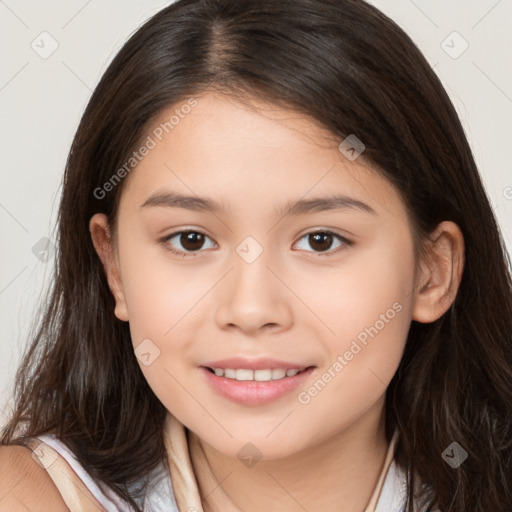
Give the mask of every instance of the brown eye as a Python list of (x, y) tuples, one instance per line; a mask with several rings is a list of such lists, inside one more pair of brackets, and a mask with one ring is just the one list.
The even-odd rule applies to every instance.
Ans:
[[(349, 246), (353, 245), (353, 242), (329, 230), (323, 230), (305, 234), (299, 241), (306, 240), (308, 245), (320, 256), (324, 255), (329, 256), (335, 254)], [(335, 242), (337, 241), (338, 245), (336, 246), (336, 250), (330, 250)], [(313, 252), (306, 248), (302, 248), (308, 252)]]
[(174, 233), (165, 237), (161, 241), (167, 249), (176, 254), (184, 256), (197, 256), (193, 253), (199, 253), (204, 246), (206, 240), (210, 240), (210, 238), (203, 233), (193, 230), (187, 230)]
[(332, 234), (326, 233), (316, 233), (314, 234), (309, 234), (309, 242), (311, 247), (317, 250), (322, 252), (327, 250), (331, 247), (333, 240)]
[(180, 234), (179, 240), (183, 248), (187, 250), (194, 251), (200, 249), (204, 243), (204, 236), (202, 233), (192, 232), (184, 232)]

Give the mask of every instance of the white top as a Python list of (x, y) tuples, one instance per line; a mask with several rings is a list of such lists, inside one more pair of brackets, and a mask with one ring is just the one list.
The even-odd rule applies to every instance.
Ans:
[[(104, 485), (98, 486), (77, 460), (74, 455), (63, 442), (58, 439), (52, 434), (46, 434), (35, 438), (46, 443), (60, 454), (68, 463), (84, 484), (105, 510), (107, 512), (133, 512), (133, 508)], [(177, 505), (173, 490), (168, 468), (162, 462), (153, 472), (148, 480), (151, 482), (145, 497), (137, 503), (146, 512), (180, 512)], [(404, 512), (404, 506), (406, 491), (405, 473), (397, 466), (393, 459), (386, 474), (380, 496), (374, 512)]]
[[(107, 512), (133, 512), (133, 508), (118, 496), (110, 489), (104, 485), (100, 488), (93, 480), (66, 445), (52, 434), (45, 434), (35, 438), (46, 443), (59, 453), (68, 463), (89, 490), (105, 510)], [(176, 503), (168, 470), (162, 462), (153, 472), (149, 480), (151, 483), (147, 493), (142, 504), (139, 500), (138, 505), (146, 512), (180, 512)]]

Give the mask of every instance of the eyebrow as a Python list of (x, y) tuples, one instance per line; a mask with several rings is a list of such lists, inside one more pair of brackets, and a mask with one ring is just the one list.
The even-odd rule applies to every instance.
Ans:
[[(304, 215), (304, 214), (339, 209), (343, 210), (348, 209), (354, 209), (377, 215), (373, 208), (360, 200), (343, 195), (337, 195), (308, 199), (302, 199), (295, 201), (289, 201), (279, 208), (275, 208), (275, 214), (281, 217)], [(153, 193), (141, 206), (141, 208), (152, 207), (159, 207), (182, 208), (194, 211), (199, 211), (210, 212), (216, 214), (228, 214), (228, 209), (225, 205), (207, 197), (191, 196), (168, 191)]]

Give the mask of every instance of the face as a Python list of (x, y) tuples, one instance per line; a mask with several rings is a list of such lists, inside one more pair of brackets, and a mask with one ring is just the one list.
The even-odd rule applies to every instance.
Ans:
[[(188, 110), (176, 105), (160, 114), (146, 134), (155, 143), (128, 177), (121, 197), (115, 250), (118, 284), (116, 315), (129, 323), (134, 348), (141, 370), (155, 394), (170, 412), (214, 449), (234, 457), (247, 441), (255, 444), (266, 459), (288, 456), (353, 428), (382, 409), (385, 391), (400, 362), (412, 316), (415, 263), (411, 229), (406, 209), (396, 189), (364, 161), (364, 154), (351, 161), (337, 148), (341, 141), (304, 116), (261, 103), (253, 110), (225, 96), (209, 93), (196, 98), (197, 104)], [(237, 356), (247, 362), (218, 363), (220, 368), (244, 369), (267, 357), (279, 362), (263, 362), (261, 369), (310, 368), (296, 375), (265, 382), (240, 381), (210, 373), (204, 366)], [(278, 378), (282, 372), (237, 373), (239, 378)], [(170, 130), (157, 129), (179, 109), (182, 114)], [(335, 195), (342, 199), (327, 209), (319, 199), (332, 199)], [(207, 198), (219, 207), (212, 212), (197, 199)], [(173, 194), (192, 196), (192, 201), (170, 201)]]

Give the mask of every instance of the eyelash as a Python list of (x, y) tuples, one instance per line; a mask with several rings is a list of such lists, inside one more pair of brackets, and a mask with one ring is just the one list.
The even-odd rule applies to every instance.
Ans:
[[(318, 257), (328, 257), (338, 253), (348, 247), (352, 246), (355, 243), (328, 229), (318, 230), (309, 232), (301, 236), (298, 240), (302, 240), (305, 237), (315, 234), (325, 234), (333, 236), (343, 243), (346, 247), (342, 246), (333, 251), (317, 252), (316, 253)], [(211, 238), (199, 230), (184, 230), (173, 233), (164, 237), (160, 241), (169, 252), (184, 257), (193, 256), (197, 256), (202, 250), (188, 252), (184, 251), (180, 251), (173, 248), (168, 244), (168, 241), (177, 236), (186, 233), (196, 233), (202, 235), (207, 238)], [(314, 251), (306, 251), (309, 252), (316, 252)]]

